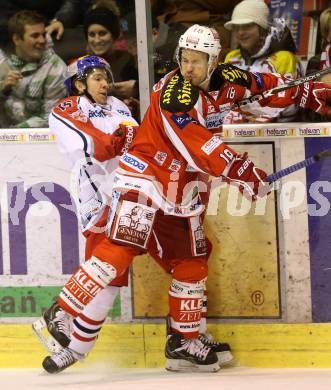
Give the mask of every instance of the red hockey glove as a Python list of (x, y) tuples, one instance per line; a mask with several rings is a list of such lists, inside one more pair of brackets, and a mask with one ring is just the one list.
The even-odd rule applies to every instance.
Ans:
[(247, 152), (242, 155), (237, 155), (234, 159), (225, 178), (228, 183), (231, 184), (237, 185), (240, 191), (247, 199), (255, 201), (257, 198), (261, 198), (271, 191), (270, 184), (265, 181), (267, 174), (262, 170), (254, 166), (253, 162), (248, 159), (248, 155)]
[(121, 155), (127, 153), (127, 152), (131, 145), (138, 129), (138, 126), (135, 126), (120, 124), (118, 129), (116, 130), (115, 135), (121, 137), (123, 141), (118, 144), (118, 154)]
[(298, 86), (297, 92), (294, 98), (295, 102), (302, 108), (307, 108), (319, 114), (324, 115), (331, 116), (331, 88), (327, 84), (320, 82), (309, 81)]

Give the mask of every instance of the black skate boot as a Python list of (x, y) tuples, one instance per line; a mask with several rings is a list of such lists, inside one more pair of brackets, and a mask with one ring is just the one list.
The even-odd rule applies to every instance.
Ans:
[(63, 348), (61, 351), (51, 356), (47, 356), (42, 363), (43, 368), (50, 374), (55, 374), (60, 372), (77, 362), (78, 360), (82, 361), (84, 359), (84, 355), (75, 352), (68, 348)]
[(72, 325), (72, 316), (63, 310), (59, 304), (55, 303), (43, 313), (43, 317), (45, 321), (48, 331), (61, 346), (65, 348), (69, 345), (70, 341), (70, 337)]
[(215, 352), (212, 351), (210, 347), (205, 346), (199, 339), (186, 339), (179, 333), (168, 334), (165, 351), (166, 361), (166, 369), (170, 371), (186, 371), (190, 372), (194, 371), (215, 372), (219, 370), (218, 358)]
[(218, 360), (221, 367), (229, 365), (232, 365), (234, 362), (234, 358), (231, 352), (231, 349), (228, 343), (222, 343), (215, 340), (214, 340), (212, 335), (208, 333), (203, 333), (198, 336), (198, 339), (206, 346), (211, 348), (211, 350), (217, 354)]

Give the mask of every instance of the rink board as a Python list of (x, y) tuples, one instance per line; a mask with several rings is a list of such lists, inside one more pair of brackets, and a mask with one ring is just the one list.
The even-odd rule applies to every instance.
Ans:
[[(331, 324), (210, 324), (209, 329), (216, 338), (230, 343), (238, 365), (252, 367), (310, 367), (331, 368)], [(122, 368), (164, 368), (165, 360), (164, 356), (165, 324), (106, 324), (101, 333), (94, 350), (86, 360), (84, 367), (96, 363)], [(41, 362), (47, 354), (31, 331), (31, 325), (7, 325), (1, 324), (0, 329), (0, 368), (33, 368), (41, 366)]]
[[(215, 246), (209, 264), (209, 317), (221, 322), (246, 320), (270, 322), (322, 322), (331, 320), (331, 285), (329, 257), (331, 246), (328, 234), (331, 230), (331, 220), (329, 211), (322, 217), (307, 215), (308, 207), (321, 208), (321, 204), (309, 193), (308, 203), (306, 193), (316, 181), (323, 179), (327, 183), (319, 195), (330, 200), (329, 175), (331, 164), (330, 159), (284, 178), (280, 189), (267, 198), (265, 205), (256, 203), (244, 215), (239, 214), (245, 208), (241, 198), (234, 194), (228, 186), (213, 189), (205, 223), (206, 232)], [(23, 322), (26, 317), (38, 317), (43, 307), (48, 306), (59, 289), (78, 266), (84, 252), (84, 243), (78, 227), (75, 204), (71, 195), (73, 188), (69, 169), (66, 161), (57, 151), (53, 135), (47, 129), (29, 130), (2, 130), (0, 137), (1, 158), (0, 167), (1, 204), (0, 247), (0, 317), (2, 322)], [(225, 126), (225, 138), (239, 151), (247, 150), (254, 161), (269, 172), (280, 169), (297, 162), (316, 152), (331, 146), (331, 124), (274, 124), (270, 127), (259, 125)], [(148, 321), (165, 316), (167, 312), (167, 290), (170, 280), (153, 261), (144, 256), (135, 260), (129, 288), (121, 290), (116, 311), (112, 316), (117, 323)], [(286, 208), (282, 202), (282, 198), (291, 200), (293, 193), (292, 183), (297, 183), (302, 194), (301, 202), (293, 208)], [(236, 208), (230, 201), (237, 198)]]
[[(236, 189), (224, 184), (221, 188), (216, 186), (211, 196), (210, 205), (205, 218), (205, 230), (214, 247), (209, 261), (208, 294), (208, 316), (215, 318), (280, 318), (279, 266), (277, 234), (276, 207), (274, 194), (268, 197), (267, 201), (259, 205), (247, 203)], [(133, 278), (134, 316), (138, 318), (149, 317), (161, 317), (167, 315), (168, 305), (167, 291), (170, 279), (151, 259), (145, 257), (133, 263)], [(275, 152), (273, 143), (236, 143), (233, 147), (239, 152), (247, 151), (258, 166), (264, 166), (267, 171), (274, 171)], [(264, 209), (262, 215), (257, 215), (257, 209), (260, 205)], [(146, 307), (146, 295), (150, 297)]]

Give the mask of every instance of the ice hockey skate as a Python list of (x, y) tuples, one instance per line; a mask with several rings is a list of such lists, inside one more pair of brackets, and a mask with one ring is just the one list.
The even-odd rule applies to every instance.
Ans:
[(233, 365), (235, 361), (234, 357), (231, 352), (231, 349), (228, 343), (222, 343), (215, 340), (214, 340), (212, 335), (208, 333), (203, 333), (198, 336), (199, 340), (206, 346), (211, 348), (217, 355), (219, 363), (221, 367)]
[(63, 347), (67, 347), (70, 342), (70, 336), (72, 328), (72, 317), (67, 313), (55, 302), (51, 307), (44, 312), (42, 318), (39, 319), (32, 324), (33, 330), (44, 346), (47, 350), (49, 352), (53, 354), (59, 352)]
[(217, 372), (220, 368), (217, 355), (211, 348), (206, 346), (198, 339), (186, 339), (179, 333), (168, 334), (167, 338), (165, 351), (166, 361), (166, 369), (170, 371), (201, 372)]
[(51, 356), (47, 356), (42, 363), (43, 367), (47, 372), (51, 374), (55, 374), (60, 372), (76, 363), (78, 361), (84, 361), (84, 355), (75, 352), (68, 348), (63, 348), (63, 349)]

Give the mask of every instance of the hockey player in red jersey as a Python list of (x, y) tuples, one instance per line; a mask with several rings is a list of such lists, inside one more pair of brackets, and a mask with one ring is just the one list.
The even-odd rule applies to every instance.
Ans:
[[(207, 27), (194, 25), (183, 34), (179, 41), (178, 61), (181, 68), (169, 74), (154, 87), (149, 108), (130, 150), (122, 157), (114, 179), (111, 209), (108, 219), (108, 236), (102, 238), (92, 257), (82, 265), (65, 286), (60, 295), (59, 303), (66, 311), (78, 314), (115, 279), (125, 274), (134, 256), (154, 246), (160, 254), (160, 258), (173, 277), (169, 292), (170, 333), (166, 338), (166, 369), (173, 370), (189, 369), (208, 371), (217, 371), (219, 366), (215, 352), (198, 338), (201, 319), (204, 286), (208, 274), (207, 257), (207, 245), (202, 226), (202, 216), (205, 209), (200, 195), (207, 190), (201, 175), (221, 176), (230, 183), (237, 185), (242, 192), (253, 199), (265, 195), (270, 189), (268, 184), (264, 182), (266, 174), (249, 160), (247, 154), (239, 155), (222, 141), (221, 126), (223, 113), (234, 102), (238, 101), (252, 93), (258, 93), (284, 82), (283, 78), (270, 74), (254, 74), (240, 70), (232, 66), (218, 66), (218, 55), (221, 49), (216, 31)], [(319, 112), (331, 113), (326, 103), (331, 95), (330, 89), (323, 84), (310, 82), (302, 86), (287, 90), (282, 96), (271, 97), (262, 103), (282, 107), (292, 102)], [(72, 352), (64, 350), (54, 361), (60, 365), (57, 372), (73, 363), (68, 357)]]
[[(112, 171), (118, 162), (117, 154), (122, 147), (122, 139), (118, 136), (117, 125), (128, 131), (127, 141), (131, 141), (130, 134), (133, 130), (128, 124), (135, 125), (129, 117), (129, 113), (123, 103), (114, 98), (108, 97), (107, 104), (101, 104), (105, 98), (106, 85), (103, 68), (104, 62), (96, 57), (85, 57), (69, 67), (69, 74), (66, 82), (68, 90), (79, 94), (62, 100), (54, 109), (50, 117), (50, 127), (57, 135), (57, 140), (60, 151), (67, 156), (79, 172), (79, 208), (84, 235), (87, 239), (86, 244), (86, 259), (90, 260), (94, 250), (99, 244), (103, 244), (105, 220), (109, 209), (103, 197), (105, 185), (109, 193), (109, 188), (112, 184)], [(60, 372), (54, 366), (52, 358), (59, 362), (65, 362), (67, 366), (80, 359), (92, 349), (108, 311), (111, 307), (118, 292), (118, 286), (127, 285), (127, 271), (123, 276), (114, 280), (111, 285), (105, 288), (80, 312), (80, 307), (73, 308), (68, 305), (65, 290), (60, 295), (59, 304), (55, 303), (43, 314), (43, 318), (34, 323), (33, 327), (45, 346), (51, 349), (55, 347), (54, 341), (43, 336), (42, 328), (47, 328), (61, 346), (68, 346), (73, 353), (67, 354), (64, 350), (57, 356), (46, 358), (43, 364), (46, 370), (50, 372)], [(207, 338), (205, 317), (201, 324), (201, 333), (199, 337), (213, 349), (218, 352), (219, 361), (222, 366), (230, 363), (233, 359), (228, 344), (212, 341)], [(101, 100), (92, 91), (91, 81), (87, 76), (93, 71), (91, 78), (96, 80), (101, 79)], [(165, 262), (153, 240), (149, 248), (151, 255), (163, 266)], [(140, 215), (138, 206), (128, 217), (136, 227)], [(97, 180), (100, 169), (107, 173), (107, 182), (104, 175), (101, 183)], [(76, 84), (80, 87), (88, 87), (82, 94), (72, 87)], [(111, 149), (112, 145), (118, 146), (115, 142), (119, 142), (120, 148)], [(107, 251), (107, 240), (102, 250)], [(76, 284), (71, 284), (69, 288), (74, 289)], [(170, 268), (166, 265), (166, 270), (170, 272)], [(107, 133), (114, 133), (115, 138)]]

